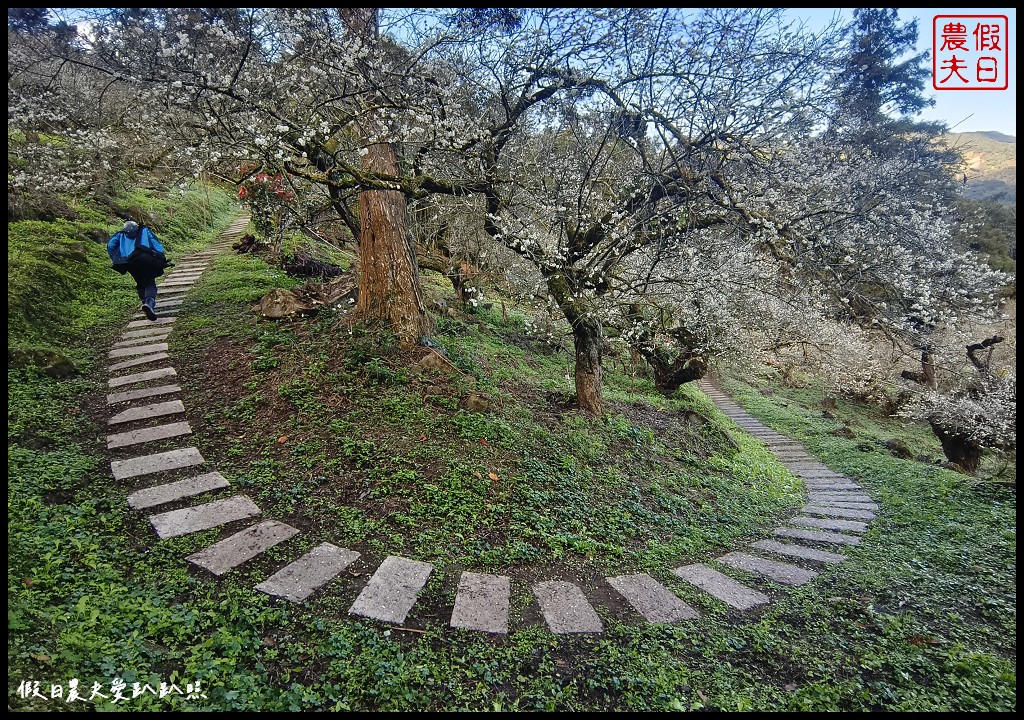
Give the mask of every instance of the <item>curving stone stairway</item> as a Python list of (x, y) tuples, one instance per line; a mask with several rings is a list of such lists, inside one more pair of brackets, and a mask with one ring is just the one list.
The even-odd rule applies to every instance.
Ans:
[[(107, 354), (111, 362), (107, 401), (111, 411), (107, 448), (118, 457), (110, 462), (114, 479), (136, 481), (139, 488), (126, 497), (130, 509), (146, 513), (158, 538), (167, 539), (250, 519), (253, 524), (185, 558), (214, 576), (222, 575), (301, 533), (286, 523), (264, 517), (255, 501), (233, 490), (228, 479), (208, 467), (198, 448), (188, 445), (192, 433), (179, 394), (166, 343), (185, 295), (215, 255), (228, 251), (247, 225), (247, 217), (237, 220), (209, 250), (184, 258), (159, 286), (157, 322), (135, 317)], [(708, 381), (700, 381), (700, 387), (728, 417), (759, 440), (806, 484), (808, 501), (800, 514), (774, 531), (775, 538), (760, 540), (714, 559), (716, 564), (789, 587), (812, 582), (820, 565), (843, 562), (842, 546), (857, 545), (878, 508), (865, 491), (848, 477), (835, 472), (808, 454), (799, 444), (758, 422)], [(378, 566), (349, 609), (350, 614), (401, 626), (434, 569), (430, 563), (390, 555)], [(450, 620), (452, 628), (498, 634), (509, 633), (510, 577), (469, 571), (461, 573)], [(256, 586), (256, 590), (294, 602), (302, 602), (327, 585), (358, 558), (360, 553), (325, 542), (283, 566)], [(602, 633), (603, 624), (582, 586), (566, 581), (543, 581), (531, 588), (547, 627), (555, 634)], [(700, 613), (648, 574), (611, 576), (604, 580), (648, 623), (680, 623), (698, 617)], [(671, 568), (669, 572), (732, 608), (743, 612), (770, 602), (769, 595), (704, 563)], [(217, 498), (161, 513), (158, 508), (213, 492)], [(183, 446), (170, 451), (146, 452), (146, 444), (176, 438)]]

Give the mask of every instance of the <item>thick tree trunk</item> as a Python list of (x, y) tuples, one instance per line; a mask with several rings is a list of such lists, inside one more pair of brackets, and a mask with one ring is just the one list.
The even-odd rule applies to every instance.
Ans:
[(577, 394), (577, 407), (583, 412), (596, 417), (603, 416), (602, 375), (602, 347), (604, 342), (602, 325), (598, 319), (589, 314), (584, 306), (574, 299), (573, 284), (563, 273), (547, 276), (547, 287), (572, 328), (576, 360), (575, 367), (575, 383)]
[(577, 395), (577, 405), (580, 410), (596, 417), (603, 415), (602, 377), (602, 358), (603, 330), (600, 322), (592, 318), (578, 318), (572, 325), (576, 360), (575, 369), (575, 383)]
[[(360, 289), (356, 312), (365, 321), (383, 323), (395, 332), (403, 346), (414, 346), (419, 339), (432, 333), (432, 322), (426, 312), (409, 224), (406, 198), (401, 192), (389, 190), (363, 190), (359, 196), (360, 221), (359, 260)], [(363, 166), (376, 172), (398, 175), (397, 155), (389, 144), (379, 143), (370, 146), (363, 160)]]
[[(402, 346), (409, 347), (433, 332), (432, 321), (425, 309), (410, 224), (407, 199), (399, 190), (361, 190), (359, 197), (359, 296), (356, 313), (364, 322), (383, 324), (395, 332)], [(341, 8), (338, 12), (349, 32), (367, 43), (379, 43), (378, 8)], [(389, 142), (370, 143), (361, 160), (362, 168), (374, 174), (397, 177), (400, 170), (396, 151)], [(372, 138), (379, 133), (379, 120), (369, 113), (363, 121), (363, 137)], [(380, 70), (364, 62), (362, 69), (368, 88), (376, 87), (374, 79)]]
[(643, 353), (653, 371), (656, 389), (666, 397), (670, 396), (685, 383), (698, 380), (706, 374), (708, 367), (708, 362), (706, 357), (699, 355), (680, 357), (671, 362), (652, 351)]
[(950, 431), (935, 422), (930, 423), (933, 432), (940, 441), (944, 454), (949, 461), (956, 464), (965, 472), (972, 475), (976, 473), (980, 464), (983, 454), (983, 449), (973, 440), (965, 436)]

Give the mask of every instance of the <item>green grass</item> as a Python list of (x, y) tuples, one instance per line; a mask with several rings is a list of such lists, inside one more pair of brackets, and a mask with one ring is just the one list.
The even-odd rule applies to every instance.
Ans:
[[(251, 256), (223, 256), (214, 263), (189, 295), (170, 342), (194, 439), (207, 461), (265, 511), (303, 530), (294, 540), (217, 579), (198, 571), (183, 558), (222, 537), (217, 529), (160, 542), (144, 514), (128, 510), (124, 498), (134, 484), (112, 482), (105, 443), (105, 371), (84, 363), (81, 374), (61, 381), (27, 369), (9, 369), (8, 704), (13, 710), (402, 711), (1015, 711), (1015, 489), (966, 477), (939, 466), (937, 444), (926, 430), (841, 399), (833, 419), (821, 415), (819, 390), (772, 387), (773, 395), (726, 376), (723, 386), (763, 422), (798, 439), (829, 466), (855, 477), (880, 503), (879, 517), (841, 565), (820, 567), (814, 582), (795, 589), (715, 567), (770, 594), (770, 605), (740, 614), (674, 577), (672, 567), (713, 558), (769, 534), (802, 503), (799, 481), (690, 385), (669, 399), (615, 363), (606, 367), (607, 418), (593, 421), (572, 410), (564, 375), (569, 356), (527, 335), (516, 305), (441, 318), (435, 338), (458, 371), (439, 375), (419, 372), (388, 335), (351, 324), (343, 311), (284, 321), (266, 321), (250, 308), (267, 290), (297, 283)], [(358, 618), (347, 611), (378, 562), (393, 554), (433, 563), (435, 570), (402, 629)], [(348, 571), (304, 603), (279, 602), (253, 588), (272, 571), (324, 540), (362, 553)], [(448, 627), (460, 570), (503, 573), (512, 579), (511, 629), (505, 637)], [(553, 635), (543, 624), (530, 588), (537, 579), (570, 579), (591, 594), (606, 629), (598, 636)], [(702, 614), (675, 627), (650, 625), (612, 596), (605, 575), (648, 572)], [(66, 331), (63, 350), (77, 357), (99, 357), (125, 320), (127, 308), (79, 288), (85, 319)], [(128, 701), (75, 703), (19, 696), (21, 681), (67, 685), (74, 677), (85, 691), (123, 678)], [(132, 683), (200, 683), (202, 698), (131, 696)], [(883, 444), (897, 437), (928, 462), (896, 459)], [(490, 396), (491, 409), (482, 415), (460, 407), (470, 390)], [(425, 284), (433, 299), (451, 291), (429, 275)], [(182, 228), (189, 237), (214, 237), (212, 228)], [(835, 436), (845, 426), (857, 437)]]

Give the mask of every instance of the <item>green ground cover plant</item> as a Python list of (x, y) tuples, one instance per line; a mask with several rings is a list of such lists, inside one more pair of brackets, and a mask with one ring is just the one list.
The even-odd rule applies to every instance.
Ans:
[[(770, 594), (771, 604), (745, 614), (732, 610), (671, 575), (672, 567), (704, 561), (769, 534), (802, 505), (803, 484), (690, 384), (668, 399), (656, 393), (650, 380), (607, 367), (607, 416), (597, 421), (576, 412), (564, 377), (569, 355), (528, 334), (516, 303), (441, 316), (434, 340), (452, 363), (451, 373), (424, 373), (386, 332), (352, 323), (343, 308), (276, 322), (251, 309), (267, 291), (301, 284), (255, 255), (219, 256), (187, 297), (169, 344), (196, 442), (208, 462), (257, 502), (266, 514), (303, 530), (291, 553), (328, 541), (363, 553), (350, 572), (302, 604), (273, 599), (253, 587), (287, 559), (276, 549), (218, 579), (200, 572), (183, 558), (219, 539), (216, 530), (160, 541), (145, 517), (124, 503), (131, 483), (112, 481), (104, 442), (106, 375), (100, 359), (134, 307), (131, 285), (108, 269), (100, 243), (75, 240), (84, 231), (116, 228), (114, 218), (89, 216), (88, 223), (17, 223), (9, 256), (9, 344), (58, 348), (75, 360), (77, 372), (58, 379), (29, 366), (9, 369), (8, 704), (14, 711), (428, 711), (1015, 711), (1015, 486), (981, 482), (942, 467), (937, 442), (927, 429), (841, 399), (831, 418), (822, 414), (820, 390), (742, 378), (721, 366), (715, 380), (760, 421), (798, 440), (829, 466), (856, 479), (881, 505), (862, 543), (804, 587), (789, 589), (725, 567), (719, 569)], [(407, 621), (400, 629), (347, 614), (363, 581), (386, 555), (404, 555), (436, 567)], [(512, 578), (512, 622), (506, 637), (453, 629), (448, 620), (461, 569), (505, 573)], [(605, 630), (596, 636), (554, 636), (541, 619), (529, 585), (544, 578), (577, 581), (592, 593)], [(602, 582), (605, 575), (646, 571), (700, 611), (702, 617), (672, 626), (648, 625)], [(204, 249), (235, 216), (229, 203), (197, 190), (195, 207), (184, 203), (162, 235), (175, 255)], [(196, 697), (145, 695), (122, 702), (25, 697), (19, 688), (38, 680), (44, 689), (77, 679), (86, 697), (97, 681), (106, 695), (115, 677), (133, 683), (196, 685)], [(34, 231), (85, 256), (74, 265), (30, 256)], [(69, 321), (27, 310), (37, 302), (60, 303), (76, 297)], [(442, 279), (427, 272), (424, 285), (433, 300), (451, 292)], [(157, 213), (165, 200), (140, 192), (129, 202)], [(470, 392), (489, 397), (487, 413), (465, 408)], [(896, 458), (885, 442), (900, 439), (917, 459)]]

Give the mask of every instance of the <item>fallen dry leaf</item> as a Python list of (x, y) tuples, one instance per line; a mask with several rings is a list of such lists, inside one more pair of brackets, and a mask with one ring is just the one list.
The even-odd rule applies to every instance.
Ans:
[(486, 446), (489, 445), (489, 444), (485, 438), (480, 438), (479, 443)]
[(495, 482), (499, 481), (499, 477), (495, 472), (490, 472), (489, 471), (488, 476), (491, 480)]
[(284, 443), (288, 441), (288, 436), (282, 436), (278, 438), (277, 443), (281, 444)]

